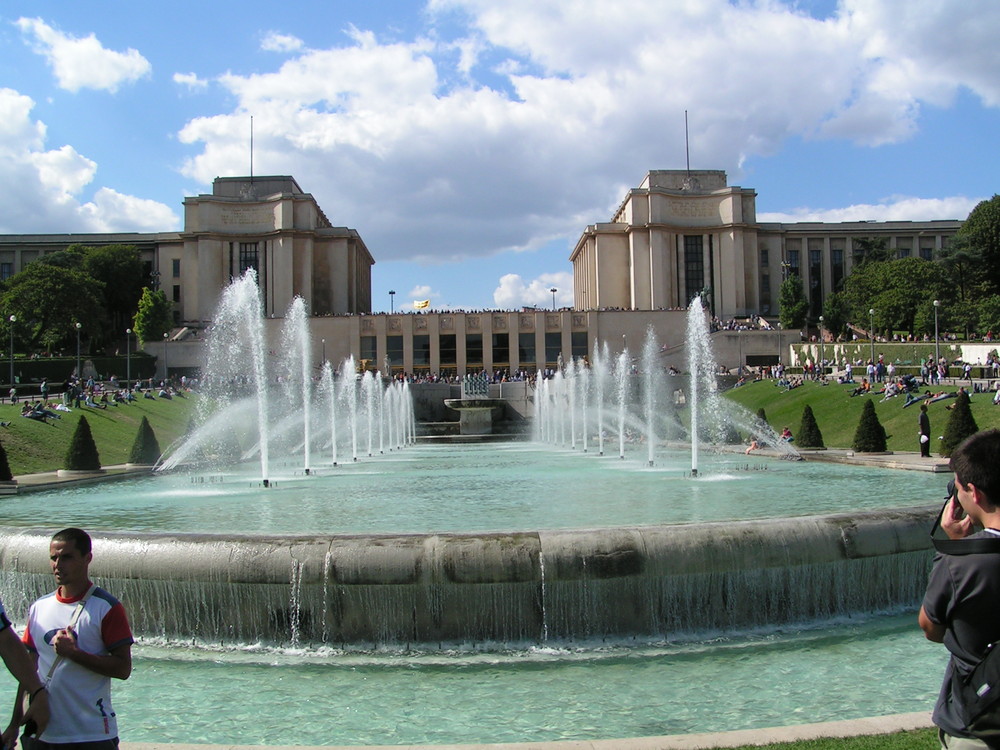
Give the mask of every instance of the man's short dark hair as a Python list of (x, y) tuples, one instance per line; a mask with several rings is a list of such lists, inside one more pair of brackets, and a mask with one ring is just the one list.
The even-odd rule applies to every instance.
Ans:
[(974, 485), (983, 493), (991, 505), (997, 506), (1000, 501), (1000, 430), (995, 428), (978, 432), (966, 439), (953, 451), (948, 467), (955, 473), (958, 480), (963, 486)]
[(50, 542), (73, 542), (75, 549), (80, 552), (81, 556), (85, 556), (91, 552), (92, 548), (91, 537), (84, 530), (74, 527), (70, 527), (58, 532), (51, 538)]

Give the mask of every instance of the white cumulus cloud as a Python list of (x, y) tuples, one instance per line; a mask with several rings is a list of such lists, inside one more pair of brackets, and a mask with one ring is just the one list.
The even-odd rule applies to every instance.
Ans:
[(267, 33), (264, 37), (261, 43), (261, 49), (266, 51), (283, 52), (292, 52), (300, 50), (304, 45), (302, 40), (292, 35), (278, 33), (273, 31)]
[(20, 18), (15, 23), (31, 43), (34, 50), (47, 59), (61, 88), (73, 92), (86, 88), (115, 92), (123, 83), (131, 83), (149, 74), (152, 66), (137, 50), (131, 48), (123, 53), (105, 48), (93, 33), (84, 37), (74, 37), (57, 30), (47, 24), (41, 19)]
[(526, 306), (545, 308), (551, 307), (553, 302), (553, 294), (551, 290), (555, 288), (555, 304), (557, 308), (573, 306), (573, 281), (571, 272), (553, 272), (539, 275), (536, 279), (526, 280), (519, 275), (513, 273), (502, 276), (497, 287), (493, 293), (493, 299), (496, 306), (502, 309), (511, 309)]
[(757, 219), (761, 222), (825, 222), (965, 220), (972, 209), (984, 198), (968, 198), (961, 196), (929, 199), (901, 196), (897, 196), (882, 203), (874, 204), (858, 204), (840, 208), (818, 209), (800, 208), (790, 212), (759, 213)]

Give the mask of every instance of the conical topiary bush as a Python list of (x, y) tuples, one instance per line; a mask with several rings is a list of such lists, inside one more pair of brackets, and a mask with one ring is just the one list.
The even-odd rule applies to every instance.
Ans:
[(861, 416), (854, 438), (852, 448), (858, 452), (885, 452), (887, 448), (887, 438), (885, 430), (878, 418), (873, 401), (867, 400), (864, 404)]
[(796, 440), (798, 447), (803, 448), (824, 448), (823, 438), (810, 405), (806, 405), (803, 410), (802, 416)]
[(944, 457), (950, 457), (953, 451), (963, 440), (979, 431), (977, 424), (971, 412), (970, 399), (966, 391), (960, 390), (947, 421), (941, 442), (940, 455)]
[(9, 482), (13, 480), (13, 476), (9, 464), (9, 463), (5, 448), (0, 443), (0, 481), (5, 481)]
[(130, 452), (129, 463), (154, 466), (161, 456), (161, 450), (154, 432), (146, 416), (143, 416)]
[(81, 416), (73, 435), (65, 460), (66, 469), (74, 471), (99, 471), (101, 467), (98, 451), (90, 428), (85, 416)]

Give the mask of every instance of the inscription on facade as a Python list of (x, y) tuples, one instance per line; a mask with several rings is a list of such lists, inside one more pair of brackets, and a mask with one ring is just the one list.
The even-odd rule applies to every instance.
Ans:
[(220, 220), (223, 226), (265, 226), (273, 229), (274, 223), (274, 212), (270, 207), (224, 207), (220, 213)]
[(719, 214), (717, 206), (714, 202), (699, 200), (686, 201), (684, 200), (668, 199), (666, 203), (667, 212), (669, 216), (691, 218), (718, 218)]

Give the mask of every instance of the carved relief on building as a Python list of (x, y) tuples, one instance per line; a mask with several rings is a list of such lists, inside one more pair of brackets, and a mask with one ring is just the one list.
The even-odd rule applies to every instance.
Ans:
[(467, 316), (466, 321), (466, 328), (473, 330), (481, 330), (480, 316)]
[(550, 329), (560, 329), (560, 316), (557, 314), (549, 314), (545, 316), (546, 320), (546, 327)]
[(504, 315), (494, 315), (492, 320), (493, 330), (507, 330), (507, 317)]
[(427, 321), (425, 317), (421, 316), (414, 317), (414, 330), (427, 330)]
[(454, 330), (454, 324), (452, 316), (441, 316), (439, 320), (440, 328), (441, 330), (446, 331)]
[(582, 314), (574, 314), (572, 317), (572, 326), (575, 328), (586, 328), (586, 316)]
[(534, 331), (534, 315), (519, 315), (519, 326), (520, 330), (525, 331)]
[(374, 322), (371, 318), (363, 318), (361, 321), (361, 330), (366, 332), (373, 331), (375, 327)]
[(387, 327), (389, 331), (401, 331), (402, 327), (401, 324), (401, 320), (397, 318), (389, 318)]

